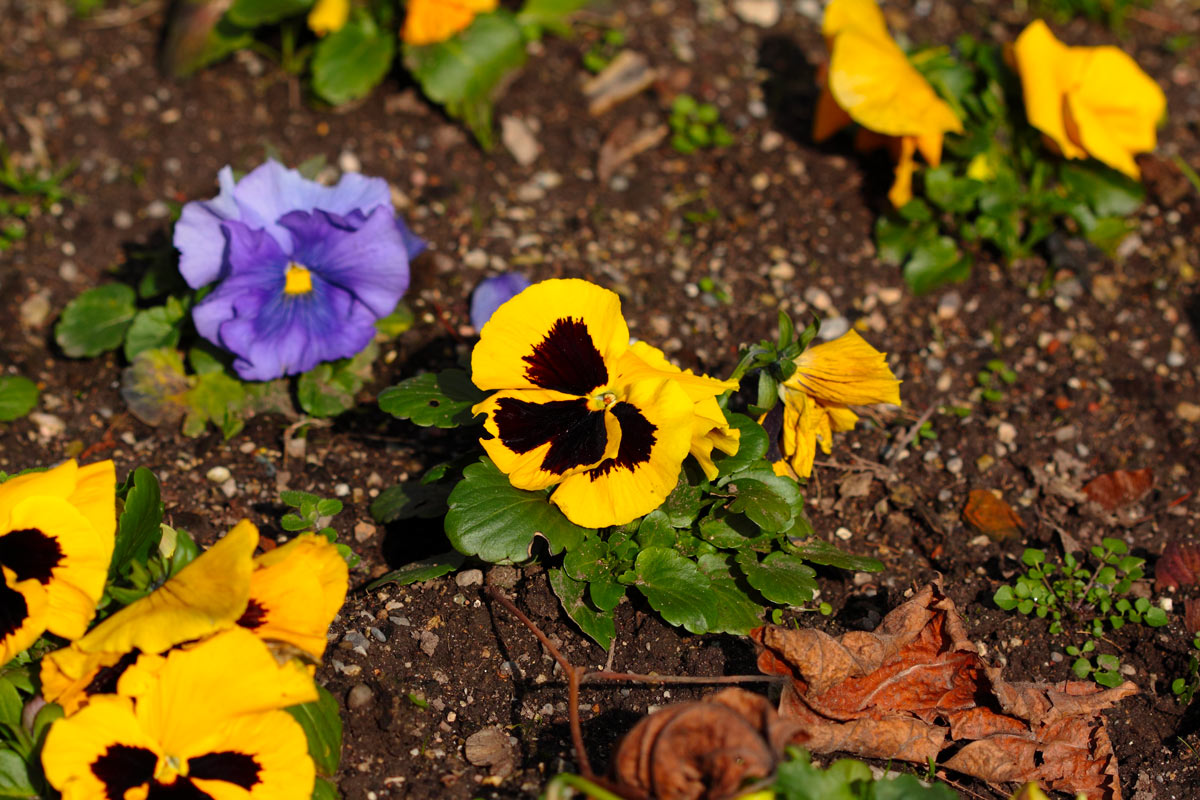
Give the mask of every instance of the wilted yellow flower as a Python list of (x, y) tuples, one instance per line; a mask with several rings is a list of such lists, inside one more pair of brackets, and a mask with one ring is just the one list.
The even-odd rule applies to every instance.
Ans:
[(319, 36), (336, 32), (342, 28), (348, 20), (350, 12), (350, 0), (317, 0), (308, 15), (307, 22), (310, 29)]
[(886, 146), (897, 164), (894, 183), (888, 197), (895, 206), (900, 207), (910, 200), (915, 153), (919, 151), (928, 163), (937, 166), (940, 162), (944, 133), (962, 133), (961, 121), (913, 66), (889, 34), (875, 0), (833, 0), (826, 9), (822, 30), (830, 51), (830, 64), (819, 73), (821, 92), (816, 111), (813, 136), (819, 143), (854, 121), (862, 127), (856, 146), (862, 151)]
[(1156, 145), (1156, 126), (1166, 113), (1166, 98), (1160, 87), (1124, 52), (1113, 46), (1089, 47), (1069, 47), (1058, 40), (1042, 20), (1036, 20), (1025, 29), (1015, 42), (1013, 54), (1022, 83), (1027, 116), (1031, 124), (1047, 136), (1067, 158), (1080, 159), (1090, 156), (1133, 178), (1141, 176), (1133, 154), (1152, 151)]
[(443, 41), (468, 27), (477, 14), (493, 11), (497, 8), (498, 0), (409, 0), (404, 27), (401, 33), (402, 40), (407, 44), (417, 46), (433, 44)]
[(832, 432), (852, 430), (858, 418), (847, 406), (883, 403), (900, 404), (899, 381), (887, 366), (886, 355), (872, 347), (857, 332), (851, 331), (836, 339), (808, 349), (796, 359), (796, 371), (780, 387), (779, 392), (783, 405), (760, 420), (772, 435), (778, 431), (777, 450), (773, 448), (775, 472), (805, 478), (810, 477), (818, 445), (826, 454), (831, 452)]

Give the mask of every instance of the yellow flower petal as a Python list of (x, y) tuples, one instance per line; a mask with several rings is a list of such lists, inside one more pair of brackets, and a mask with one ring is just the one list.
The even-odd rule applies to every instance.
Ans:
[(135, 648), (145, 653), (160, 653), (181, 642), (190, 641), (233, 626), (245, 611), (249, 596), (250, 577), (253, 567), (252, 556), (258, 541), (258, 529), (248, 521), (242, 521), (225, 536), (155, 591), (105, 619), (77, 643), (83, 652), (127, 652)]
[[(128, 657), (131, 663), (132, 657), (117, 653), (84, 653), (74, 645), (48, 653), (42, 660), (40, 674), (42, 694), (46, 701), (59, 704), (67, 715), (71, 715), (88, 702), (93, 694), (113, 693), (119, 673), (112, 668)], [(93, 683), (108, 684), (102, 672), (112, 673), (112, 686), (93, 687)]]
[(249, 606), (237, 623), (263, 639), (288, 642), (319, 660), (325, 651), (327, 629), (344, 602), (348, 586), (348, 566), (334, 544), (322, 536), (307, 533), (255, 559), (257, 569), (251, 574)]
[(230, 720), (219, 727), (210, 738), (220, 744), (207, 742), (202, 746), (193, 748), (191, 759), (202, 759), (213, 751), (253, 759), (259, 770), (255, 777), (257, 782), (249, 795), (242, 794), (235, 785), (231, 786), (216, 761), (206, 773), (208, 778), (200, 778), (195, 768), (189, 773), (197, 788), (218, 800), (239, 800), (243, 797), (259, 800), (294, 800), (312, 797), (316, 774), (314, 764), (308, 752), (308, 743), (303, 729), (295, 719), (285, 711), (277, 710)]
[(348, 22), (350, 11), (350, 0), (317, 0), (308, 15), (307, 22), (310, 29), (320, 37), (339, 30)]
[(1083, 158), (1086, 154), (1082, 148), (1069, 138), (1064, 121), (1064, 97), (1069, 88), (1078, 84), (1084, 64), (1070, 52), (1070, 48), (1058, 41), (1043, 21), (1039, 19), (1030, 24), (1017, 38), (1012, 51), (1021, 80), (1027, 118), (1033, 126), (1051, 138), (1067, 158)]
[(109, 775), (104, 765), (113, 763), (113, 756), (123, 748), (125, 753), (138, 763), (149, 766), (151, 774), (161, 752), (155, 743), (140, 726), (128, 698), (108, 695), (96, 697), (88, 706), (71, 716), (55, 722), (48, 732), (42, 754), (42, 763), (48, 783), (63, 793), (63, 800), (94, 800), (113, 797), (123, 800), (125, 790), (143, 785), (135, 781), (127, 786), (121, 786), (121, 793), (113, 794), (103, 776)]
[(528, 490), (543, 489), (560, 482), (570, 475), (593, 468), (603, 461), (616, 455), (621, 439), (619, 423), (610, 412), (589, 408), (589, 399), (546, 390), (499, 391), (473, 408), (473, 413), (486, 415), (485, 428), (493, 438), (480, 440), (487, 453), (515, 487)]
[(915, 166), (914, 161), (915, 141), (914, 137), (907, 136), (899, 138), (901, 145), (899, 158), (895, 167), (893, 184), (889, 191), (888, 197), (894, 207), (900, 208), (907, 204), (912, 198), (912, 179)]
[(0, 607), (3, 611), (3, 621), (0, 626), (0, 665), (5, 664), (36, 641), (46, 629), (46, 619), (48, 602), (46, 590), (37, 579), (18, 580), (14, 572), (6, 566), (2, 568), (3, 581), (0, 585)]
[(610, 383), (611, 376), (607, 365), (615, 362), (628, 346), (629, 332), (620, 310), (620, 298), (614, 293), (583, 280), (547, 280), (531, 286), (501, 306), (484, 326), (472, 354), (472, 381), (484, 391), (503, 389), (543, 389), (584, 397), (596, 388)]
[(829, 88), (836, 101), (854, 121), (873, 131), (891, 136), (911, 136), (962, 131), (961, 123), (947, 104), (939, 98), (925, 79), (908, 61), (905, 55), (890, 37), (881, 38), (850, 27), (838, 34), (833, 43), (829, 71)]
[(831, 0), (825, 10), (822, 22), (822, 35), (829, 39), (848, 29), (853, 28), (885, 38), (889, 37), (885, 20), (881, 11), (875, 0)]
[(809, 348), (796, 359), (796, 372), (785, 382), (785, 386), (811, 395), (829, 404), (848, 405), (865, 405), (879, 403), (900, 404), (899, 382), (887, 366), (886, 355), (872, 347), (856, 331), (851, 331), (834, 340)]
[(78, 464), (72, 459), (50, 470), (29, 473), (11, 478), (0, 484), (0, 530), (11, 529), (9, 519), (16, 504), (30, 497), (39, 496), (66, 499), (74, 492), (77, 484)]
[(674, 380), (651, 379), (640, 381), (629, 386), (611, 412), (621, 423), (621, 445), (616, 457), (605, 461), (593, 469), (570, 476), (559, 485), (551, 499), (573, 523), (586, 527), (601, 527), (623, 524), (658, 508), (676, 485), (681, 467), (690, 447), (694, 403)]
[(417, 46), (432, 44), (443, 41), (469, 26), (478, 13), (494, 11), (498, 4), (498, 0), (409, 0), (405, 22), (402, 32), (402, 39), (406, 44)]

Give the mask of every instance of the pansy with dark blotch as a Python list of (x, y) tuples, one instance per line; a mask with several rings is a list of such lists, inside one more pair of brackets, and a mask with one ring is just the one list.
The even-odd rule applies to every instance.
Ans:
[(217, 284), (192, 312), (198, 333), (236, 355), (234, 368), (244, 380), (266, 380), (307, 371), (323, 361), (356, 355), (372, 340), (375, 320), (392, 312), (409, 284), (409, 262), (426, 246), (395, 216), (386, 180), (348, 173), (333, 187), (322, 186), (271, 160), (235, 182), (229, 166), (219, 172), (220, 194), (211, 200), (187, 203), (175, 228), (174, 243), (180, 254), (180, 272), (193, 289)]
[[(673, 489), (692, 442), (697, 400), (676, 380), (683, 374), (650, 367), (631, 346), (618, 295), (584, 280), (550, 280), (531, 286), (500, 307), (483, 327), (472, 357), (472, 379), (480, 389), (495, 392), (473, 410), (486, 415), (485, 428), (492, 437), (480, 440), (487, 453), (518, 489), (535, 490), (558, 486), (550, 498), (572, 522), (589, 528), (623, 524), (656, 509)], [(687, 376), (705, 384), (709, 398), (724, 392), (729, 384), (702, 376)]]
[(247, 631), (235, 627), (193, 646), (169, 652), (166, 656), (143, 655), (119, 678), (117, 693), (93, 697), (86, 707), (52, 725), (41, 756), (47, 780), (68, 800), (221, 800), (236, 797), (252, 800), (292, 800), (311, 796), (316, 774), (302, 727), (282, 708), (318, 699), (315, 687), (305, 669), (294, 662), (279, 664), (262, 641)]
[(4, 576), (0, 586), (0, 663), (6, 663), (48, 630), (69, 640), (84, 635), (102, 595), (114, 544), (116, 524), (115, 495), (116, 482), (113, 461), (105, 461), (83, 467), (70, 460), (54, 469), (17, 476), (0, 485), (0, 567)]

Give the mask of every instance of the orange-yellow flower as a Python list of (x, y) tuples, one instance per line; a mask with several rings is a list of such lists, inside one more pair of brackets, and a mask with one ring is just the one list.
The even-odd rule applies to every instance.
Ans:
[(308, 15), (307, 22), (310, 29), (319, 36), (336, 32), (345, 26), (349, 18), (350, 10), (350, 0), (317, 0)]
[(498, 0), (409, 0), (405, 22), (401, 35), (402, 40), (407, 44), (417, 46), (433, 44), (446, 40), (469, 26), (477, 14), (493, 11), (497, 8)]
[(1015, 42), (1013, 54), (1022, 83), (1027, 116), (1031, 124), (1053, 142), (1066, 158), (1080, 159), (1090, 156), (1133, 178), (1141, 176), (1133, 155), (1152, 151), (1156, 145), (1156, 126), (1166, 113), (1166, 99), (1161, 89), (1127, 54), (1115, 47), (1069, 47), (1058, 40), (1042, 20), (1036, 20), (1025, 29)]
[(900, 404), (899, 381), (887, 366), (886, 355), (872, 347), (857, 332), (851, 331), (836, 339), (805, 350), (796, 360), (796, 371), (778, 388), (782, 406), (760, 420), (771, 434), (779, 433), (770, 454), (777, 474), (810, 477), (818, 445), (826, 454), (831, 453), (832, 432), (852, 430), (858, 417), (848, 406), (882, 403)]
[(889, 199), (897, 208), (911, 200), (915, 153), (919, 151), (930, 165), (937, 166), (940, 162), (944, 134), (963, 132), (960, 120), (909, 61), (887, 31), (886, 24), (874, 0), (833, 0), (826, 9), (822, 30), (831, 54), (829, 64), (818, 74), (821, 90), (814, 122), (814, 141), (823, 141), (854, 121), (861, 127), (856, 145), (862, 151), (885, 146), (897, 163)]

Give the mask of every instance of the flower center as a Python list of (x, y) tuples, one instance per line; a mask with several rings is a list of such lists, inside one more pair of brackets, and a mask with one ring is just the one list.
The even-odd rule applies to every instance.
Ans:
[(612, 391), (608, 389), (603, 389), (588, 398), (588, 408), (592, 411), (602, 411), (610, 409), (618, 400), (617, 395)]
[(306, 294), (312, 291), (312, 280), (310, 271), (305, 267), (295, 262), (289, 262), (285, 275), (284, 293), (290, 295), (299, 295)]
[(187, 767), (186, 762), (182, 761), (178, 757), (170, 755), (164, 755), (159, 758), (159, 762), (154, 774), (154, 780), (158, 783), (164, 785), (169, 785), (174, 783), (179, 776), (187, 774)]

